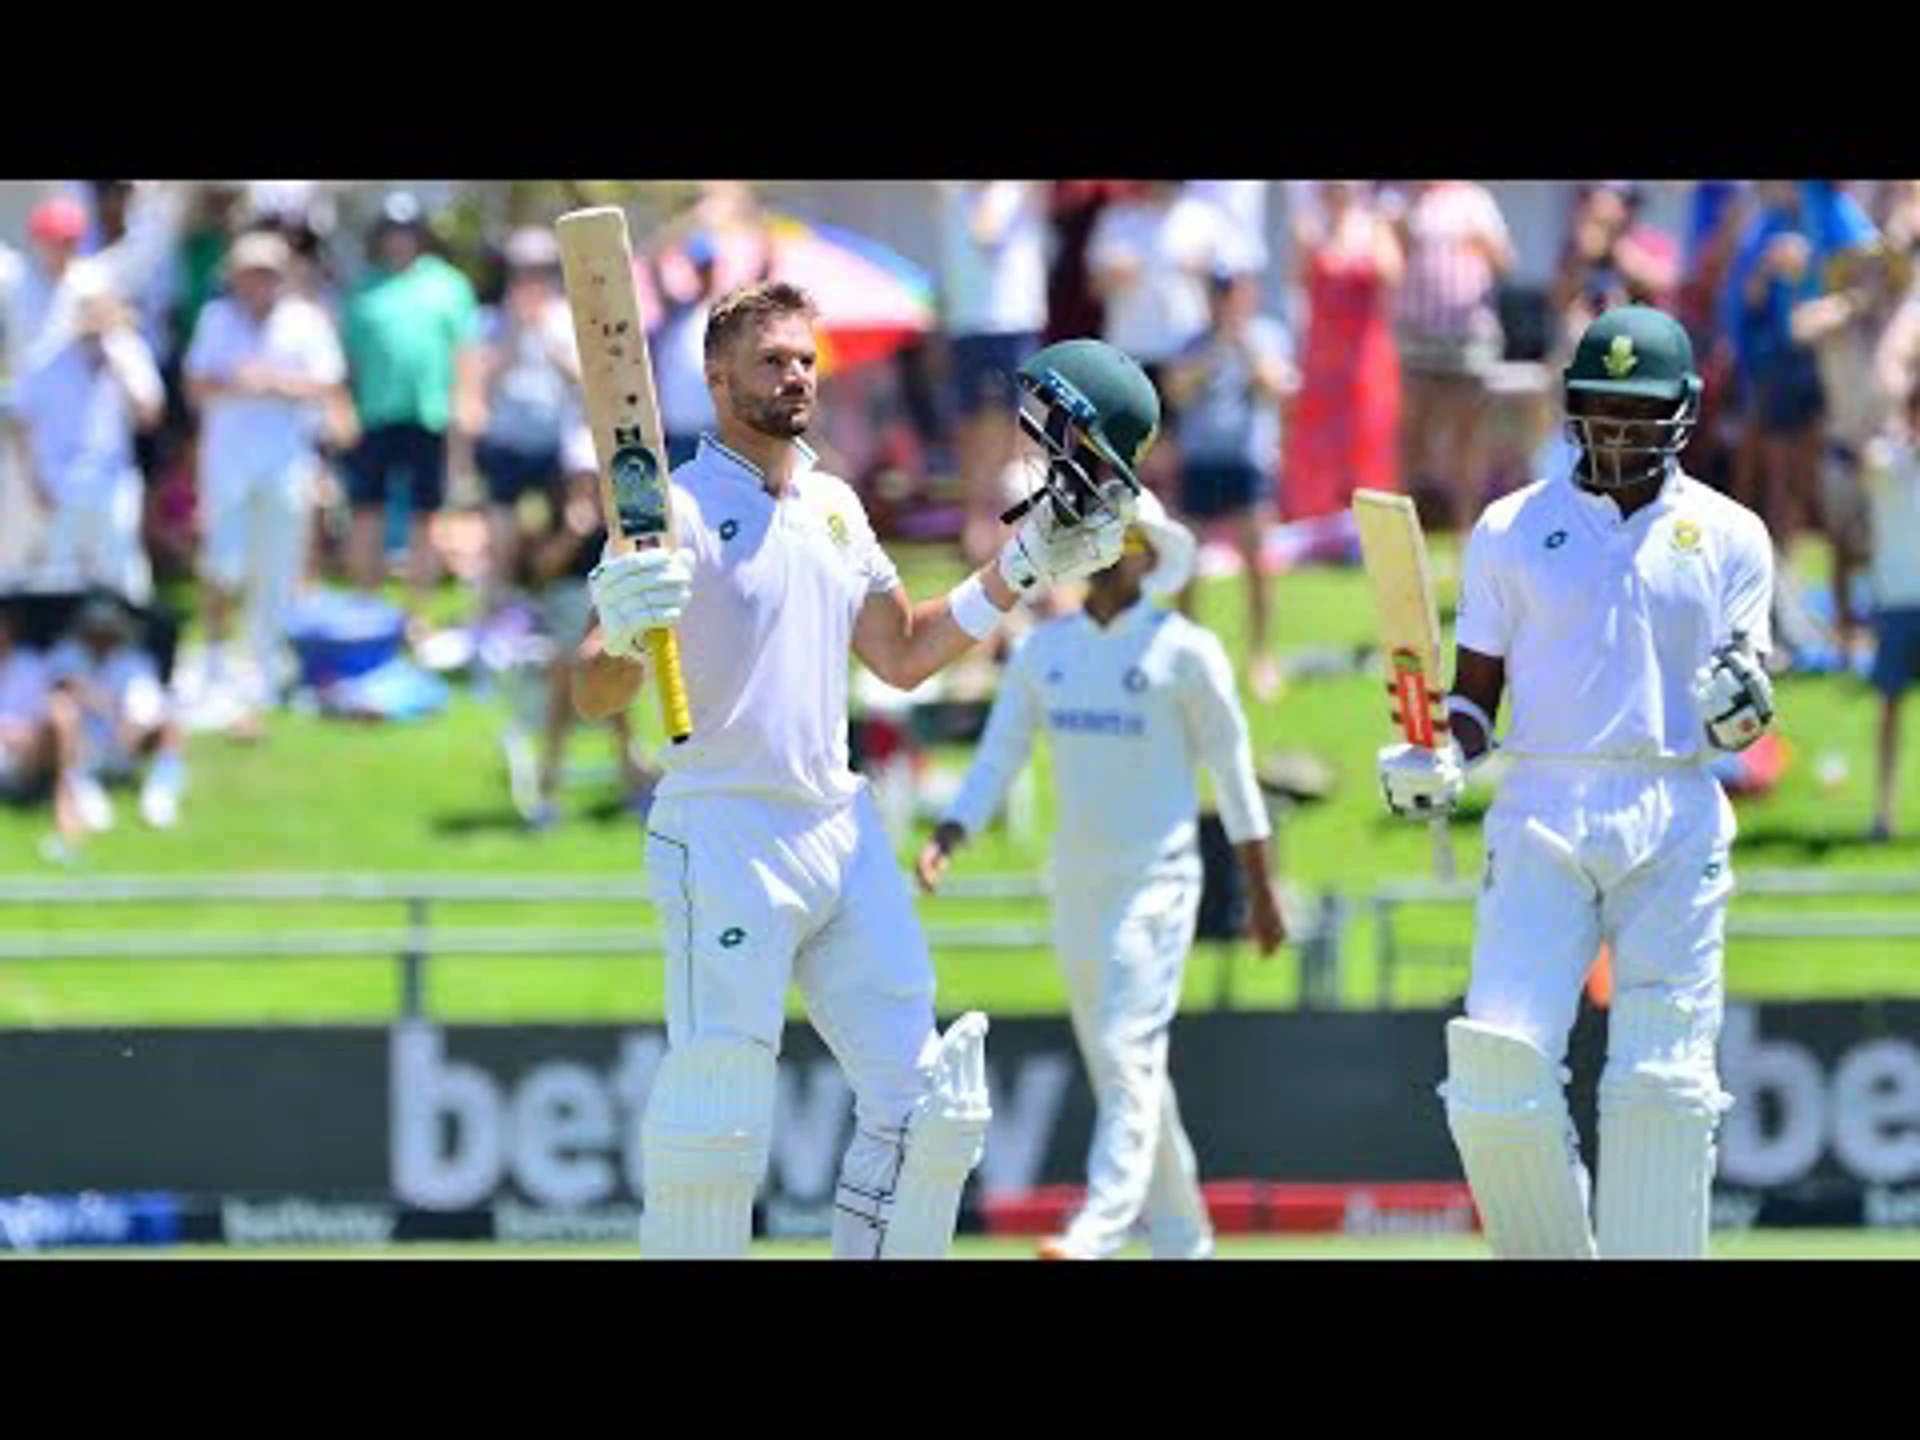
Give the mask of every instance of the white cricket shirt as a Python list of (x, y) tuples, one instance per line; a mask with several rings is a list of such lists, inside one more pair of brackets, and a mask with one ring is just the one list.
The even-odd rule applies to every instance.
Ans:
[(800, 445), (800, 462), (779, 499), (766, 492), (759, 469), (711, 436), (703, 436), (696, 456), (672, 473), (672, 493), (679, 544), (693, 555), (692, 596), (676, 630), (693, 723), (689, 740), (660, 750), (662, 800), (734, 792), (836, 807), (854, 798), (863, 782), (849, 768), (847, 691), (855, 618), (869, 596), (896, 588), (898, 573), (877, 542), (857, 495), (847, 483), (815, 468), (812, 452)]
[(1051, 746), (1058, 801), (1058, 828), (1053, 847), (1056, 874), (1081, 878), (1172, 869), (1198, 873), (1196, 766), (1206, 764), (1214, 779), (1223, 827), (1232, 843), (1267, 837), (1271, 829), (1255, 776), (1250, 739), (1226, 653), (1215, 635), (1178, 614), (1143, 601), (1127, 609), (1105, 629), (1082, 611), (1047, 622), (1031, 631), (1009, 662), (972, 766), (947, 816), (975, 834), (991, 819), (1030, 752), (1033, 735), (1044, 728)]
[[(188, 377), (229, 383), (243, 364), (254, 363), (293, 373), (310, 382), (337, 384), (346, 379), (345, 359), (331, 321), (317, 304), (291, 294), (280, 299), (261, 323), (231, 297), (211, 299), (199, 315), (183, 366)], [(204, 406), (199, 468), (208, 486), (221, 495), (237, 493), (254, 476), (276, 476), (315, 450), (325, 410), (320, 401), (298, 401), (281, 397), (228, 394), (213, 398)]]
[(1746, 631), (1758, 651), (1769, 650), (1774, 548), (1758, 515), (1677, 470), (1654, 501), (1625, 520), (1613, 500), (1580, 490), (1570, 477), (1543, 480), (1499, 499), (1485, 509), (1467, 544), (1456, 624), (1457, 645), (1504, 661), (1511, 718), (1504, 751), (1514, 758), (1699, 762), (1710, 755), (1690, 686), (1695, 672), (1736, 629)]

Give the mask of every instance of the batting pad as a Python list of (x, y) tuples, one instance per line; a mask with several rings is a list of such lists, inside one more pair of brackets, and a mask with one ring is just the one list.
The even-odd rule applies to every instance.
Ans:
[(979, 1012), (969, 1012), (954, 1022), (937, 1044), (929, 1092), (909, 1123), (906, 1150), (880, 1250), (881, 1259), (941, 1259), (949, 1255), (960, 1196), (968, 1176), (981, 1157), (991, 1113), (984, 1061), (987, 1018)]
[(1641, 989), (1617, 995), (1610, 1012), (1608, 1060), (1599, 1085), (1599, 1177), (1597, 1203), (1600, 1253), (1607, 1258), (1704, 1259), (1709, 1240), (1711, 1182), (1717, 1159), (1714, 1137), (1720, 1118), (1733, 1103), (1719, 1086), (1713, 1056), (1716, 1027), (1704, 1023), (1699, 1009), (1664, 991)]
[(1447, 1024), (1448, 1078), (1441, 1088), (1450, 1127), (1490, 1244), (1499, 1259), (1593, 1259), (1597, 1251), (1586, 1211), (1589, 1186), (1562, 1088), (1564, 1077), (1541, 1050), (1522, 1037), (1470, 1020), (1457, 1018)]
[(773, 1053), (759, 1044), (730, 1038), (700, 1039), (671, 1049), (656, 1072), (643, 1123), (644, 1206), (640, 1226), (642, 1258), (745, 1258), (751, 1244), (753, 1199), (768, 1161), (777, 1064)]

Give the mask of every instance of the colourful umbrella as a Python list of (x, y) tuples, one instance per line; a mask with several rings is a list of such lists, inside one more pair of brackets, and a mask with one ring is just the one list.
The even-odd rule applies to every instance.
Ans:
[(934, 288), (929, 273), (867, 236), (778, 213), (769, 217), (773, 253), (772, 276), (806, 289), (820, 309), (821, 373), (845, 372), (889, 357), (910, 341), (933, 330), (936, 320)]

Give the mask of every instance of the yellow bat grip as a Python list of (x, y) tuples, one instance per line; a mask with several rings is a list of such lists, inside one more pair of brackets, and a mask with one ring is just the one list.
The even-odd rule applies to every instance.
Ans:
[(680, 662), (676, 635), (672, 630), (664, 628), (647, 632), (662, 709), (662, 714), (670, 739), (676, 744), (684, 742), (691, 733), (690, 709)]

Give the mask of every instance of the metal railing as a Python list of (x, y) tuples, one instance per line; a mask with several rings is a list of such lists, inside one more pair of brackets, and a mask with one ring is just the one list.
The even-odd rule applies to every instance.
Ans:
[[(1725, 925), (1728, 939), (1920, 939), (1920, 910), (1836, 913), (1753, 914), (1740, 906), (1740, 898), (1761, 896), (1847, 900), (1890, 896), (1920, 898), (1920, 872), (1741, 871)], [(1394, 978), (1410, 956), (1395, 930), (1395, 912), (1410, 905), (1468, 905), (1477, 897), (1480, 882), (1470, 878), (1447, 881), (1421, 878), (1386, 883), (1373, 892), (1366, 902), (1373, 918), (1377, 977), (1376, 1008), (1391, 1007)], [(1424, 952), (1441, 951), (1456, 965), (1461, 948), (1426, 946)]]
[[(411, 1019), (425, 1016), (427, 968), (433, 957), (646, 955), (662, 949), (644, 879), (631, 876), (500, 877), (451, 875), (284, 874), (205, 877), (132, 876), (79, 879), (0, 879), (0, 911), (39, 904), (88, 909), (151, 905), (283, 905), (390, 904), (404, 908), (404, 923), (397, 927), (263, 928), (213, 931), (140, 927), (19, 931), (0, 927), (0, 962), (177, 959), (393, 958), (399, 968), (402, 1015)], [(1338, 1005), (1344, 909), (1335, 895), (1314, 900), (1282, 890), (1299, 955), (1301, 1005)], [(634, 918), (615, 924), (446, 926), (436, 923), (435, 908), (461, 904), (560, 906), (586, 903), (633, 906)], [(1046, 921), (928, 922), (923, 934), (934, 951), (1051, 949), (1052, 929)], [(942, 884), (940, 898), (963, 902), (1045, 900), (1053, 893), (1050, 878), (1042, 873), (953, 875)], [(1223, 956), (1215, 1005), (1232, 1005), (1234, 947)]]

